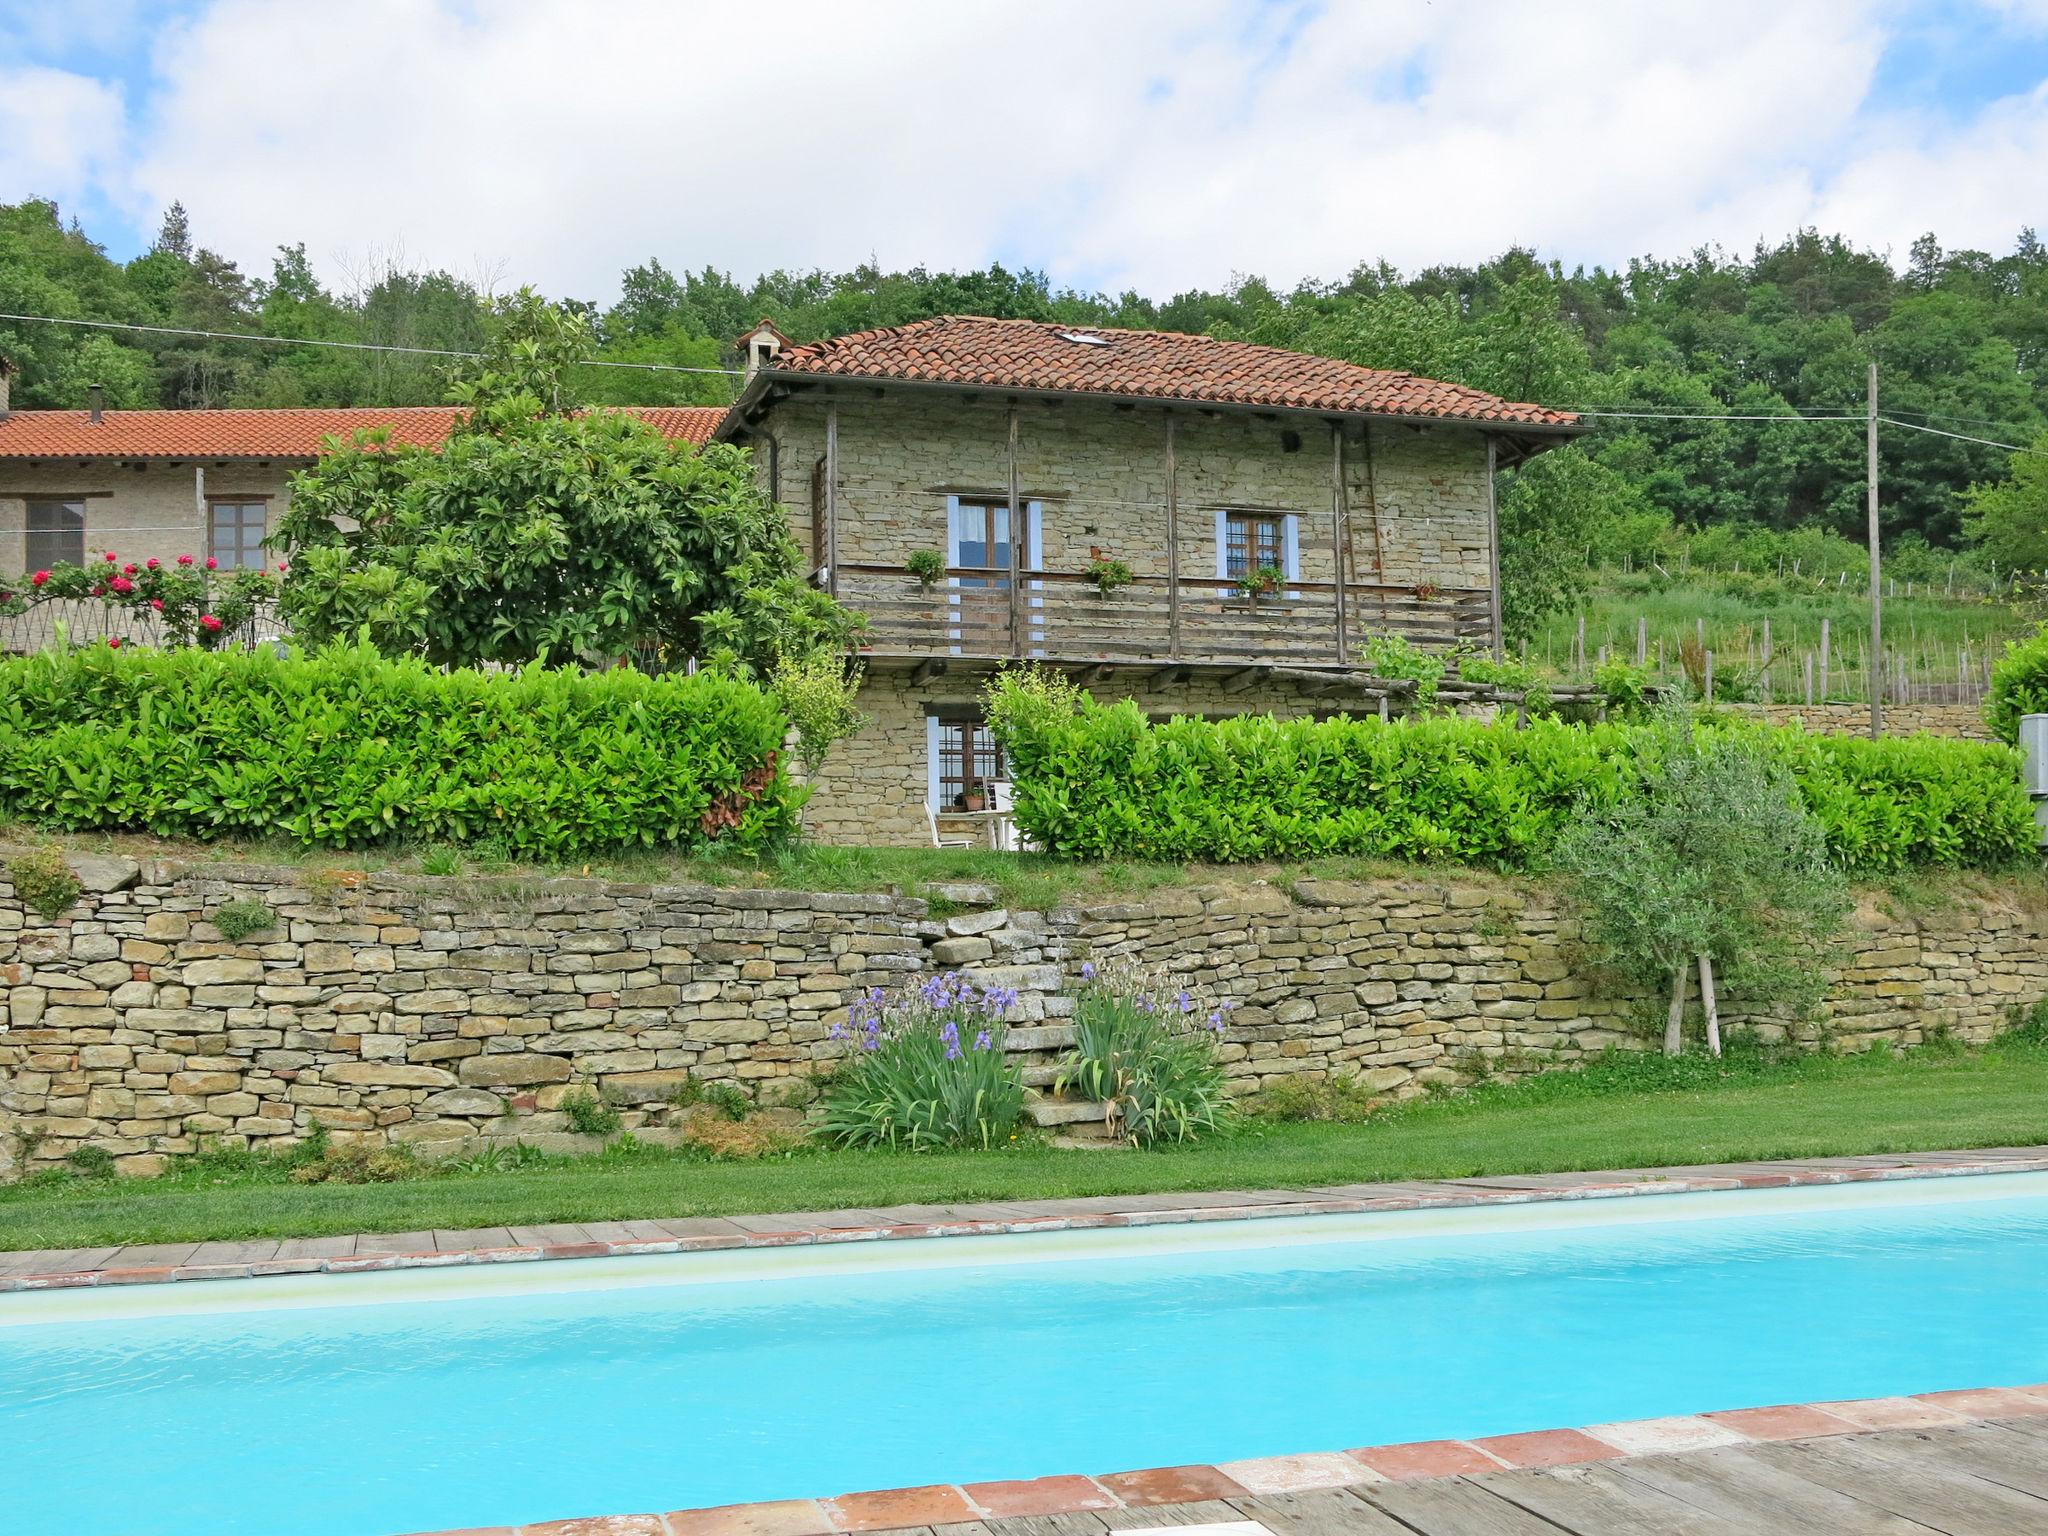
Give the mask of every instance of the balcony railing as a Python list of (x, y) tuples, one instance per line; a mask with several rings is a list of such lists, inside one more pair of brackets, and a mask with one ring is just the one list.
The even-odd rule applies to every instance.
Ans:
[(862, 647), (878, 655), (1211, 663), (1316, 667), (1354, 664), (1359, 643), (1376, 634), (1396, 633), (1421, 646), (1445, 650), (1460, 641), (1486, 644), (1492, 635), (1489, 594), (1482, 590), (1433, 590), (1350, 582), (1341, 588), (1331, 581), (1289, 580), (1274, 592), (1248, 598), (1226, 578), (1181, 578), (1176, 592), (1166, 577), (1142, 576), (1106, 595), (1082, 572), (1020, 572), (1014, 594), (1007, 569), (955, 567), (929, 586), (898, 565), (847, 564), (838, 572), (837, 597), (869, 618)]

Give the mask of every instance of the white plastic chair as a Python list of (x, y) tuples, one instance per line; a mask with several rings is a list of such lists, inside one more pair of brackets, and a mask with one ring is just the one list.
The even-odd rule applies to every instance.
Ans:
[(995, 815), (991, 824), (990, 845), (998, 851), (1019, 852), (1024, 844), (1018, 833), (1014, 819), (1014, 785), (1008, 780), (995, 780), (990, 782), (991, 808)]
[(973, 846), (975, 840), (970, 837), (943, 837), (939, 828), (937, 814), (934, 808), (927, 804), (926, 811), (932, 846), (936, 848), (965, 848)]

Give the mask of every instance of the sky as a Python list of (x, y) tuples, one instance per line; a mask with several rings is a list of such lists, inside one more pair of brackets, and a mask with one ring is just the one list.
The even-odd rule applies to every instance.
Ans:
[(1162, 296), (1255, 273), (1284, 288), (1383, 258), (1404, 269), (1482, 260), (1516, 243), (1573, 266), (1751, 245), (1813, 225), (1903, 260), (1913, 238), (1932, 229), (1948, 246), (2008, 251), (2022, 226), (2048, 225), (2048, 0), (1582, 0), (1566, 7), (1513, 0), (785, 0), (765, 5), (636, 0), (0, 0), (0, 202), (48, 196), (120, 259), (146, 248), (168, 203), (183, 201), (197, 241), (266, 276), (278, 245), (302, 241), (321, 276), (342, 287), (392, 261), (570, 297), (609, 301), (625, 267), (656, 257), (672, 270), (883, 267), (1031, 267), (1065, 287)]

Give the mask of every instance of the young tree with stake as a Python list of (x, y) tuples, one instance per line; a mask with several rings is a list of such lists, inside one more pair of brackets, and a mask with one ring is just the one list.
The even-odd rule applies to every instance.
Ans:
[(1826, 980), (1815, 951), (1836, 932), (1850, 906), (1845, 880), (1828, 855), (1821, 827), (1802, 802), (1790, 773), (1769, 758), (1752, 731), (1700, 726), (1680, 707), (1663, 714), (1639, 794), (1573, 824), (1555, 850), (1590, 947), (1607, 962), (1642, 977), (1669, 978), (1671, 992), (1664, 1041), (1666, 1055), (1679, 1055), (1690, 976), (1698, 973), (1708, 1051), (1722, 1053), (1718, 1006), (1723, 990), (1748, 1005), (1805, 1010), (1817, 1002)]

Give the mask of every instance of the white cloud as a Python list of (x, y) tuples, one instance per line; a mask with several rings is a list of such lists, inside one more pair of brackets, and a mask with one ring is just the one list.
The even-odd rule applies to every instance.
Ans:
[[(278, 0), (218, 0), (157, 38), (157, 89), (119, 196), (144, 229), (173, 197), (186, 202), (200, 238), (261, 272), (278, 242), (301, 239), (331, 277), (353, 256), (402, 245), (411, 260), (607, 298), (623, 266), (656, 255), (672, 268), (846, 267), (873, 254), (885, 265), (972, 266), (1006, 254), (1076, 281), (1162, 293), (1256, 271), (1284, 284), (1383, 256), (1405, 266), (1482, 258), (1516, 241), (1568, 260), (1615, 262), (1715, 241), (1739, 248), (1812, 221), (1900, 251), (1918, 230), (2000, 247), (2048, 189), (2048, 98), (2018, 97), (1948, 125), (1885, 120), (1869, 98), (1896, 9), (1884, 0), (1748, 0), (1662, 5), (1596, 0), (1562, 11), (1509, 0), (1277, 8), (1243, 0), (1048, 0), (1039, 4), (786, 1), (773, 7), (572, 0), (368, 0), (317, 9)], [(2016, 15), (2048, 0), (2010, 0)]]
[(125, 146), (122, 95), (117, 87), (74, 73), (38, 66), (0, 67), (0, 201), (15, 201), (32, 196), (50, 197), (64, 205), (81, 199), (111, 172)]

